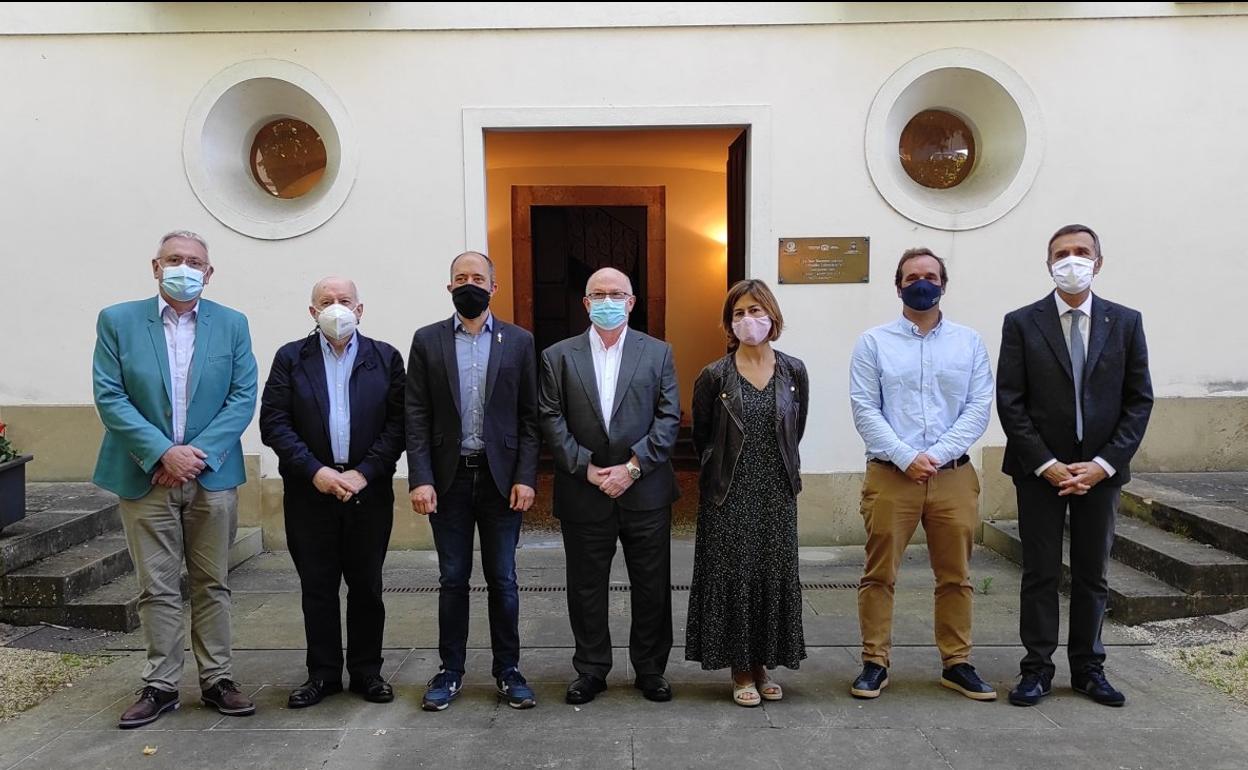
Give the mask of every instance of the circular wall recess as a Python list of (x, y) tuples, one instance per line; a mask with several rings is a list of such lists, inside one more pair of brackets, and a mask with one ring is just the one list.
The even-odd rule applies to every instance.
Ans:
[[(272, 240), (294, 237), (315, 229), (330, 219), (344, 203), (354, 183), (358, 164), (358, 150), (348, 114), (337, 96), (315, 74), (291, 62), (276, 60), (256, 60), (237, 63), (212, 78), (198, 94), (188, 114), (183, 139), (183, 155), (186, 174), (195, 194), (212, 215), (231, 229), (252, 237)], [(264, 131), (272, 131), (275, 122), (284, 127), (306, 124), (320, 140), (325, 164), (319, 178), (307, 177), (302, 184), (291, 188), (294, 197), (279, 197), (261, 185), (264, 180), (253, 171), (257, 141), (265, 141)]]
[[(983, 52), (970, 49), (945, 49), (924, 54), (905, 64), (884, 83), (871, 105), (866, 126), (865, 148), (868, 171), (878, 191), (893, 208), (912, 221), (942, 230), (967, 230), (985, 226), (1003, 216), (1021, 201), (1034, 181), (1043, 155), (1044, 135), (1038, 103), (1024, 80), (1004, 63)], [(924, 186), (913, 180), (902, 164), (900, 148), (903, 132), (915, 117), (926, 111), (941, 111), (963, 121), (970, 128), (975, 155), (970, 172), (953, 186), (942, 189)]]

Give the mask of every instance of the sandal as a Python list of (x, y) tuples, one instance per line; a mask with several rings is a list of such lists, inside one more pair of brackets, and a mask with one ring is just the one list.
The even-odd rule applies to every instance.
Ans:
[(780, 701), (783, 697), (783, 691), (780, 684), (770, 679), (765, 680), (756, 684), (762, 699), (768, 701)]
[(733, 685), (733, 698), (734, 702), (743, 707), (755, 707), (761, 704), (761, 696), (755, 685), (752, 681), (746, 684), (737, 684), (734, 680)]

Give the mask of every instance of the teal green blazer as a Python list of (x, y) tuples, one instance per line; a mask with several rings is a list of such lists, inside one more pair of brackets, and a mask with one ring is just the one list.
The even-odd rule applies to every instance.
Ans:
[[(99, 315), (93, 363), (94, 400), (105, 429), (93, 479), (96, 484), (126, 499), (140, 499), (152, 489), (152, 477), (162, 456), (173, 445), (171, 379), (166, 340), (156, 297), (106, 307)], [(243, 485), (245, 476), (240, 436), (253, 419), (257, 392), (257, 370), (245, 315), (203, 298), (198, 303), (194, 349), (188, 379), (189, 394), (184, 442), (206, 452), (205, 469), (197, 479), (204, 488), (215, 492)]]

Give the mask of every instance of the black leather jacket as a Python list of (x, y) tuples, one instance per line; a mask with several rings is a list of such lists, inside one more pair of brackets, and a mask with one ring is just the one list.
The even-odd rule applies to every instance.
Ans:
[[(746, 438), (743, 422), (741, 385), (734, 359), (731, 353), (705, 367), (695, 383), (692, 407), (693, 417), (692, 439), (701, 463), (700, 486), (702, 495), (717, 505), (723, 505), (729, 491)], [(801, 360), (775, 350), (777, 414), (776, 429), (780, 452), (795, 495), (801, 491), (799, 443), (804, 433), (809, 403), (808, 377), (805, 366)]]

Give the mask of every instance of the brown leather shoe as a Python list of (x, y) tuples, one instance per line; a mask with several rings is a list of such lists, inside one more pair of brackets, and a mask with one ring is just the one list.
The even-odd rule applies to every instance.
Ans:
[(175, 691), (167, 691), (151, 686), (146, 686), (137, 692), (140, 697), (131, 707), (124, 712), (119, 721), (118, 726), (122, 729), (131, 729), (154, 722), (165, 712), (179, 709), (179, 693)]
[(209, 688), (202, 691), (202, 702), (206, 705), (213, 707), (221, 714), (229, 716), (249, 716), (255, 713), (255, 704), (243, 694), (231, 679), (221, 679)]

